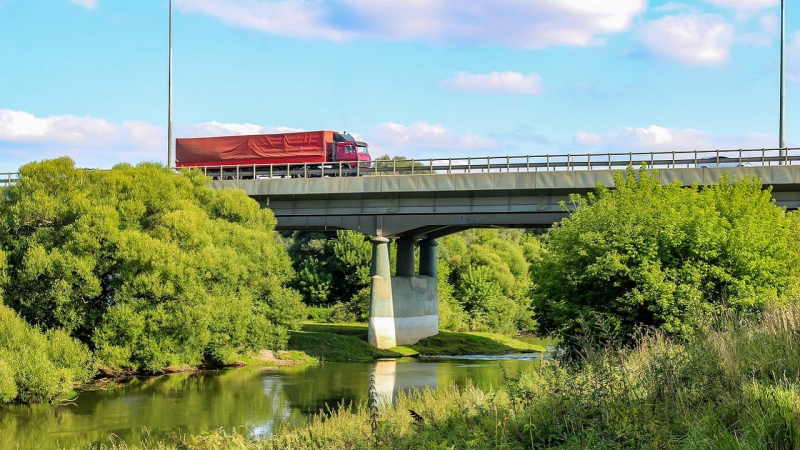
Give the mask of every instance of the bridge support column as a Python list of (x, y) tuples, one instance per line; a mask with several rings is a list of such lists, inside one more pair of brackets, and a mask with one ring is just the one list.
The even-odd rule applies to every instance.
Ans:
[(433, 239), (425, 239), (420, 242), (420, 276), (428, 276), (437, 279), (438, 274), (437, 257), (437, 250), (438, 242)]
[(415, 344), (421, 339), (438, 334), (438, 300), (436, 250), (437, 243), (433, 240), (425, 240), (421, 242), (420, 275), (416, 277), (414, 267), (414, 239), (403, 238), (397, 239), (397, 268), (395, 277), (389, 277), (389, 266), (388, 239), (376, 236), (373, 241), (372, 282), (368, 342), (378, 348), (383, 349), (401, 345)]
[(396, 276), (411, 277), (415, 276), (415, 264), (414, 249), (415, 239), (403, 237), (396, 240), (397, 251), (396, 268)]
[(380, 349), (384, 349), (397, 346), (394, 313), (394, 305), (390, 272), (390, 262), (388, 245), (389, 239), (379, 236), (372, 239), (373, 249), (372, 253), (370, 313), (368, 332), (368, 343)]

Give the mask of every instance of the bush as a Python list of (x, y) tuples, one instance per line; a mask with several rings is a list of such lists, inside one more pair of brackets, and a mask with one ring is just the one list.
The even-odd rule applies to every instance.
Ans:
[(651, 176), (644, 168), (637, 173), (630, 167), (626, 174), (617, 172), (615, 191), (601, 186), (589, 198), (571, 197), (575, 208), (569, 217), (549, 230), (544, 239), (545, 249), (533, 266), (535, 313), (539, 335), (556, 335), (568, 348), (578, 345), (577, 338), (583, 335), (597, 342), (616, 341), (630, 344), (638, 328), (653, 327), (679, 339), (687, 339), (715, 314), (728, 310), (747, 312), (760, 311), (773, 302), (783, 304), (795, 300), (800, 285), (797, 217), (776, 206), (769, 189), (764, 189), (756, 177), (729, 180), (726, 173), (715, 186), (685, 188), (678, 182), (663, 187), (655, 170)]
[[(31, 323), (40, 324), (45, 330), (61, 330), (93, 347), (106, 368), (157, 372), (166, 366), (220, 364), (240, 352), (285, 345), (288, 329), (297, 327), (304, 314), (298, 293), (286, 287), (294, 275), (288, 255), (275, 239), (275, 217), (239, 190), (212, 190), (199, 170), (177, 174), (157, 164), (119, 165), (108, 171), (78, 170), (67, 157), (22, 166), (18, 183), (5, 190), (0, 206), (0, 226), (9, 232), (0, 236), (0, 245), (7, 250), (11, 277), (5, 288), (6, 303)], [(53, 338), (63, 347), (65, 340), (53, 333)]]
[(44, 334), (31, 327), (11, 310), (0, 303), (0, 401), (9, 402), (36, 403), (50, 401), (79, 384), (87, 382), (95, 374), (91, 354), (85, 346), (62, 331)]

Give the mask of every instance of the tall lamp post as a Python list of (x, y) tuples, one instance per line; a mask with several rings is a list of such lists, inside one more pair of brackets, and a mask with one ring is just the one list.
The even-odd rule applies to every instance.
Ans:
[(786, 154), (786, 149), (784, 131), (784, 105), (785, 101), (784, 84), (784, 64), (785, 52), (784, 48), (785, 44), (785, 13), (784, 6), (785, 0), (781, 0), (780, 37), (780, 91), (779, 134), (779, 152), (780, 160), (779, 164), (783, 164)]
[(168, 144), (167, 167), (171, 168), (174, 167), (173, 130), (173, 111), (172, 107), (173, 91), (173, 69), (172, 46), (172, 0), (169, 0), (169, 58), (168, 81)]

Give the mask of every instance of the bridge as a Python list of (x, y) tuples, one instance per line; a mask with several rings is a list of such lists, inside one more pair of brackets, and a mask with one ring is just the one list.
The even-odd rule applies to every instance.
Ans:
[[(258, 165), (201, 167), (212, 179), (212, 188), (240, 188), (266, 208), (271, 208), (277, 219), (277, 228), (287, 230), (321, 230), (350, 229), (372, 236), (373, 252), (369, 342), (380, 349), (409, 344), (438, 333), (437, 257), (436, 239), (457, 231), (479, 227), (549, 227), (569, 214), (561, 206), (572, 193), (585, 194), (594, 190), (598, 182), (613, 188), (615, 172), (628, 166), (658, 168), (661, 183), (681, 182), (684, 186), (713, 184), (727, 171), (733, 177), (757, 175), (765, 186), (771, 186), (777, 204), (793, 210), (800, 207), (800, 148), (641, 153), (521, 156), (476, 158), (376, 161), (368, 168), (333, 165)], [(396, 237), (397, 261), (395, 276), (390, 274), (389, 237)], [(0, 185), (13, 183), (17, 174), (0, 174)], [(419, 248), (419, 272), (415, 272), (415, 247)]]
[[(379, 348), (416, 343), (419, 339), (438, 334), (438, 312), (436, 239), (454, 232), (474, 227), (549, 227), (569, 214), (561, 206), (572, 193), (585, 194), (594, 190), (598, 182), (613, 188), (615, 171), (628, 166), (658, 168), (662, 184), (678, 180), (686, 186), (713, 184), (728, 170), (732, 178), (752, 174), (761, 178), (765, 186), (771, 186), (777, 204), (793, 210), (800, 206), (800, 152), (761, 149), (705, 152), (651, 152), (647, 153), (470, 158), (399, 161), (377, 161), (369, 168), (285, 166), (205, 168), (207, 174), (215, 178), (210, 185), (216, 188), (240, 188), (276, 215), (278, 229), (297, 230), (349, 229), (373, 236), (372, 281), (369, 338), (371, 344)], [(396, 237), (397, 255), (396, 274), (391, 276), (389, 258), (389, 236)], [(415, 244), (419, 249), (419, 273), (415, 273)]]

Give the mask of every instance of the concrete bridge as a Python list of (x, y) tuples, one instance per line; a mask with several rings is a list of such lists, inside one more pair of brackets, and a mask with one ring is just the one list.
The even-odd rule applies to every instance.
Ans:
[[(479, 227), (549, 227), (569, 214), (560, 206), (573, 193), (585, 194), (594, 190), (598, 182), (613, 188), (615, 171), (630, 164), (637, 166), (643, 162), (658, 169), (661, 183), (681, 182), (686, 186), (716, 183), (726, 170), (733, 178), (752, 174), (761, 178), (765, 186), (771, 186), (778, 205), (796, 210), (800, 204), (800, 153), (779, 156), (775, 150), (734, 151), (736, 157), (714, 152), (712, 156), (698, 152), (654, 154), (599, 155), (607, 158), (599, 162), (594, 154), (577, 161), (569, 157), (547, 157), (549, 161), (512, 161), (512, 157), (486, 158), (477, 161), (431, 160), (407, 162), (400, 168), (364, 170), (357, 177), (329, 176), (306, 168), (300, 178), (288, 178), (292, 169), (286, 168), (281, 178), (258, 178), (211, 181), (214, 188), (240, 188), (276, 215), (279, 230), (322, 230), (345, 229), (358, 231), (373, 237), (372, 285), (369, 342), (379, 348), (415, 343), (421, 339), (438, 333), (437, 260), (436, 239), (457, 231)], [(395, 276), (390, 275), (388, 237), (396, 237), (397, 265)], [(419, 248), (419, 273), (415, 273), (415, 246)], [(270, 173), (280, 172), (273, 167)]]

